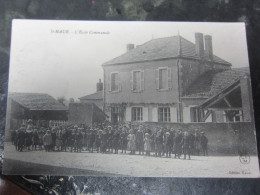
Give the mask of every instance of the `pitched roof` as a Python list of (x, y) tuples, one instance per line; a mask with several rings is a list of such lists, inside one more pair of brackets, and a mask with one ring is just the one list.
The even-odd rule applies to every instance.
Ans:
[[(195, 44), (178, 35), (176, 36), (153, 39), (125, 53), (120, 56), (113, 59), (109, 61), (104, 63), (103, 65), (107, 65), (118, 64), (128, 63), (144, 61), (148, 61), (162, 59), (167, 58), (178, 57), (181, 50), (181, 56), (184, 57), (188, 57), (198, 59), (200, 58), (196, 55), (195, 48)], [(230, 64), (230, 63), (214, 55), (213, 57), (213, 61), (219, 63), (226, 64)]]
[(241, 78), (242, 76), (249, 75), (249, 68), (245, 67), (247, 68), (237, 68), (224, 71), (220, 72), (215, 70), (206, 72), (201, 76), (186, 90), (184, 95), (183, 97), (195, 97), (207, 98), (215, 95), (219, 92), (232, 84)]
[(10, 98), (14, 101), (27, 108), (30, 110), (68, 110), (68, 108), (59, 102), (54, 98), (51, 96), (47, 94), (39, 93), (19, 93), (9, 92), (8, 94), (8, 98)]
[(98, 91), (98, 92), (88, 95), (78, 98), (81, 100), (102, 100), (103, 98), (103, 91)]

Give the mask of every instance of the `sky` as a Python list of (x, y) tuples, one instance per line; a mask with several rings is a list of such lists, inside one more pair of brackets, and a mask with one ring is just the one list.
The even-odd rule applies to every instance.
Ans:
[[(212, 36), (214, 54), (223, 59), (231, 63), (233, 68), (249, 66), (248, 61), (246, 37), (245, 27), (244, 23), (205, 23), (177, 22), (120, 22), (98, 21), (34, 20), (13, 20), (12, 25), (11, 52), (9, 78), (9, 91), (14, 92), (24, 92), (47, 93), (55, 98), (60, 97), (73, 98), (76, 100), (80, 97), (96, 92), (96, 84), (100, 77), (103, 82), (103, 73), (102, 64), (126, 52), (126, 45), (130, 43), (137, 45), (142, 44), (152, 39), (179, 35), (194, 43), (195, 41), (195, 32), (201, 32)], [(93, 34), (93, 32), (104, 32), (104, 34)]]

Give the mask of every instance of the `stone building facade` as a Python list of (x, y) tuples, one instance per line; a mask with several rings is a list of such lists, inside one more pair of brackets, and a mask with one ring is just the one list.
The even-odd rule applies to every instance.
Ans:
[[(127, 45), (127, 52), (122, 55), (107, 62), (102, 65), (104, 72), (104, 110), (114, 124), (119, 121), (182, 122), (213, 122), (224, 121), (226, 107), (232, 111), (232, 103), (227, 103), (227, 98), (214, 102), (224, 101), (224, 106), (219, 104), (220, 108), (203, 107), (203, 103), (242, 78), (248, 73), (244, 71), (236, 70), (231, 69), (232, 64), (213, 54), (212, 36), (199, 33), (195, 33), (195, 44), (189, 41), (179, 35), (171, 37), (153, 39), (143, 44), (135, 47), (132, 43)], [(234, 114), (242, 114), (243, 110), (243, 105), (237, 104), (238, 113)], [(223, 120), (218, 119), (223, 117)], [(242, 94), (240, 89), (240, 96)]]

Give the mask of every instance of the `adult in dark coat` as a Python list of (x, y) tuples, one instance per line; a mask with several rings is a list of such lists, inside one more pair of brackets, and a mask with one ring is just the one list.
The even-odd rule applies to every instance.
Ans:
[(128, 135), (125, 129), (124, 128), (120, 135), (120, 142), (122, 143), (120, 143), (122, 151), (121, 153), (123, 153), (123, 150), (125, 154), (126, 153), (127, 145), (127, 141), (128, 143), (127, 138)]
[(15, 145), (17, 151), (18, 149), (18, 132), (21, 130), (17, 129), (16, 131), (15, 138)]
[(61, 151), (62, 149), (62, 130), (61, 126), (58, 130), (57, 128), (56, 135), (56, 143), (55, 144), (57, 151)]
[(187, 154), (190, 160), (191, 150), (191, 139), (190, 134), (186, 131), (185, 130), (184, 135), (182, 139), (182, 144), (184, 156), (184, 159), (186, 159), (186, 156)]
[(144, 143), (143, 144), (144, 137), (143, 133), (140, 126), (138, 130), (136, 133), (136, 150), (139, 151), (139, 155), (141, 155), (141, 152), (143, 155), (143, 151)]
[(118, 151), (120, 143), (120, 133), (117, 129), (116, 132), (114, 134), (113, 141), (113, 145), (115, 152), (115, 154), (118, 154)]
[(95, 145), (97, 152), (97, 153), (101, 152), (101, 148), (102, 136), (102, 130), (98, 129), (97, 128), (97, 133), (94, 135), (96, 135), (95, 140)]
[(33, 132), (31, 128), (29, 129), (27, 129), (25, 133), (25, 143), (27, 150), (30, 150), (33, 143), (32, 138), (33, 136)]
[(176, 137), (175, 138), (175, 143), (174, 141), (175, 145), (175, 149), (174, 147), (175, 155), (175, 159), (178, 155), (178, 158), (180, 158), (182, 151), (182, 138), (183, 138), (181, 130), (180, 129), (177, 133)]
[(190, 142), (190, 150), (192, 155), (194, 155), (195, 151), (195, 135), (190, 131), (189, 130)]
[(202, 152), (204, 156), (208, 155), (208, 141), (207, 137), (206, 137), (204, 132), (201, 132), (201, 136), (200, 139)]
[(101, 151), (102, 153), (106, 153), (107, 151), (107, 147), (108, 135), (106, 130), (105, 128), (102, 132), (101, 145)]
[(38, 144), (39, 146), (39, 137), (37, 129), (34, 129), (32, 136), (33, 145), (33, 149), (35, 149), (36, 151)]
[(54, 151), (55, 151), (56, 141), (56, 128), (53, 128), (51, 132), (52, 140), (51, 150)]
[(67, 144), (70, 149), (70, 153), (71, 152), (73, 151), (74, 143), (74, 137), (75, 133), (74, 135), (74, 130), (75, 129), (72, 128), (68, 129), (67, 134)]
[(153, 132), (150, 137), (151, 141), (151, 151), (155, 151), (155, 144), (156, 132)]
[(25, 128), (21, 127), (23, 128), (20, 128), (17, 132), (17, 139), (18, 151), (21, 152), (22, 152), (23, 148), (25, 144)]
[(162, 153), (163, 143), (163, 134), (161, 130), (159, 130), (156, 135), (155, 140), (155, 156), (157, 157), (161, 157)]
[(67, 137), (68, 134), (66, 129), (63, 129), (61, 135), (61, 139), (62, 145), (61, 146), (61, 150), (66, 152), (68, 144), (68, 135)]
[(201, 134), (199, 133), (199, 129), (195, 129), (195, 133), (194, 138), (195, 136), (194, 143), (194, 154), (196, 155), (200, 155), (201, 143), (201, 139), (200, 141), (201, 137)]
[(113, 130), (111, 126), (108, 126), (108, 131), (107, 135), (108, 139), (107, 140), (107, 144), (108, 152), (112, 152), (113, 154)]
[(173, 128), (171, 128), (169, 134), (170, 132), (170, 143), (171, 141), (170, 150), (170, 154), (173, 154), (174, 152), (174, 148), (175, 134), (176, 134)]
[(95, 131), (94, 133), (93, 129), (90, 129), (89, 135), (88, 136), (89, 150), (89, 151), (93, 153), (94, 149), (95, 137)]
[(80, 131), (76, 131), (75, 138), (75, 148), (76, 146), (75, 151), (77, 152), (81, 152), (82, 148), (82, 144), (83, 136), (81, 132)]
[(38, 143), (40, 151), (42, 148), (43, 150), (44, 145), (43, 147), (43, 137), (45, 134), (45, 128), (44, 127), (40, 128), (40, 130), (38, 132), (38, 136), (39, 138)]
[(163, 142), (164, 140), (164, 145), (166, 156), (166, 158), (171, 157), (171, 149), (172, 141), (170, 135), (170, 134), (171, 133), (167, 132), (166, 131), (164, 139)]
[(52, 142), (52, 138), (50, 130), (47, 130), (46, 134), (43, 136), (43, 142), (45, 147), (45, 151), (48, 152), (52, 151), (51, 150)]

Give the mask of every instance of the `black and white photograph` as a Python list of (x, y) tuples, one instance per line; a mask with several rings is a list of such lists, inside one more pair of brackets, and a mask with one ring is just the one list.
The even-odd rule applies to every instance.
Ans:
[(14, 19), (12, 23), (10, 61), (4, 151), (3, 173), (7, 175), (37, 175), (41, 174), (56, 175), (118, 176), (141, 177), (192, 177), (231, 178), (255, 178), (260, 176), (257, 152), (251, 82), (248, 58), (245, 23), (177, 22), (135, 22), (40, 20)]

